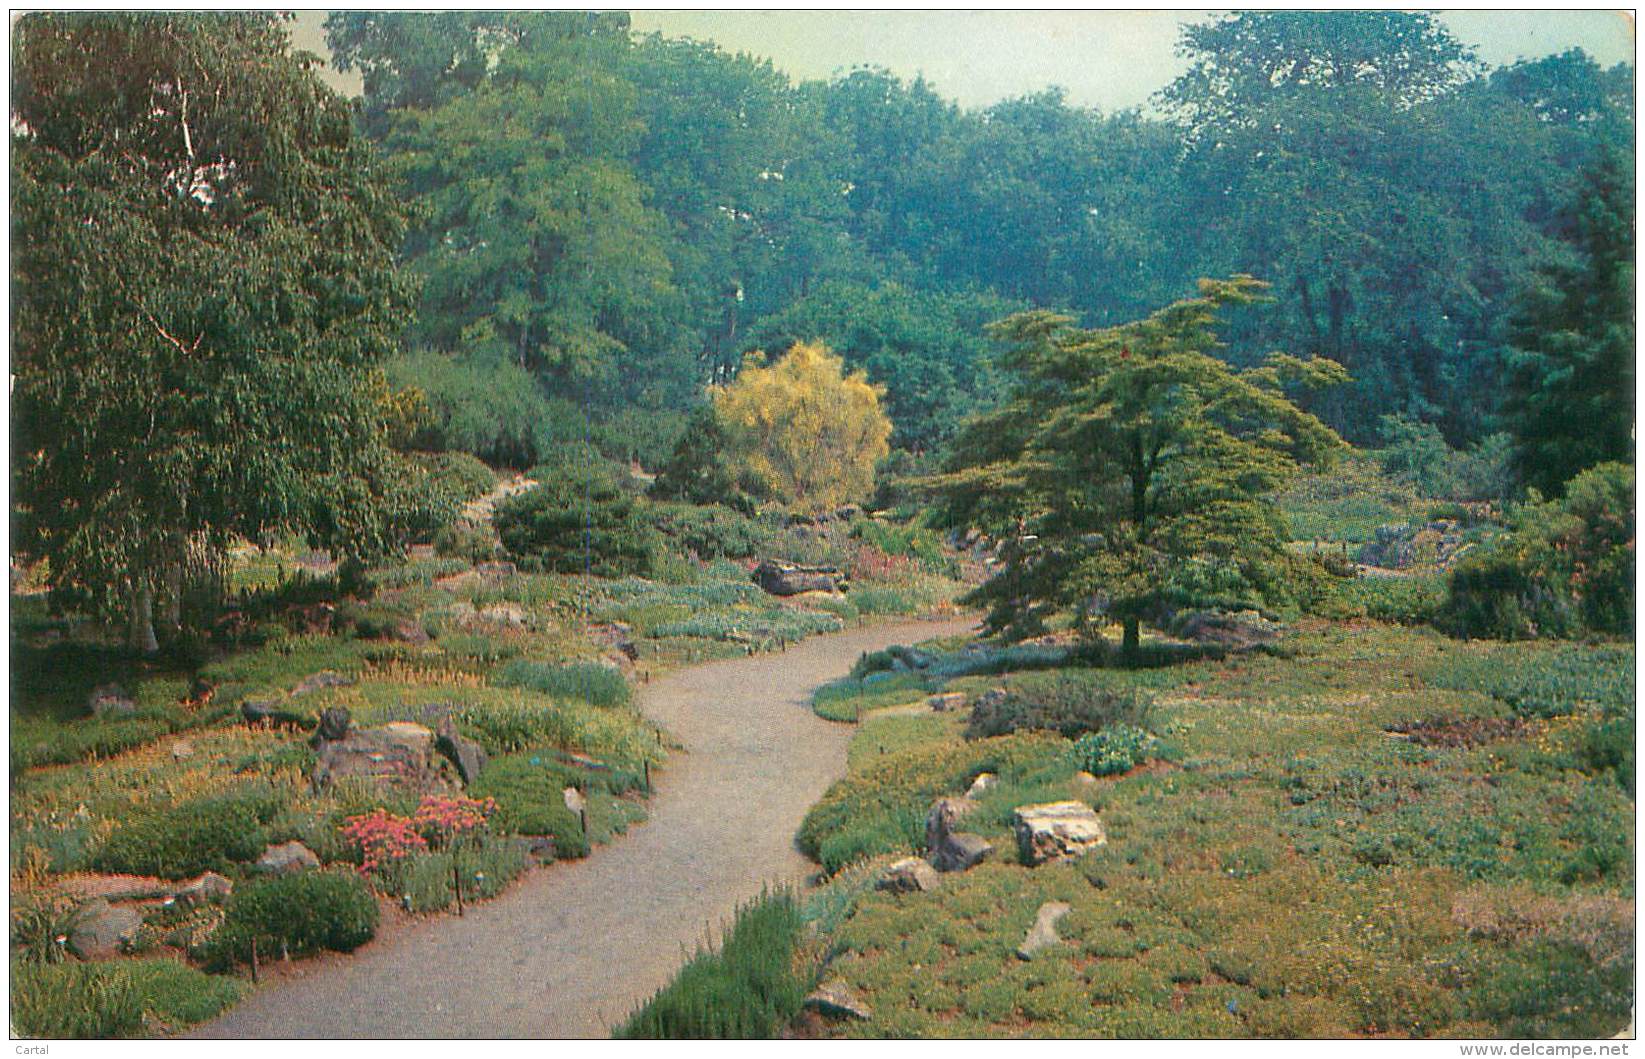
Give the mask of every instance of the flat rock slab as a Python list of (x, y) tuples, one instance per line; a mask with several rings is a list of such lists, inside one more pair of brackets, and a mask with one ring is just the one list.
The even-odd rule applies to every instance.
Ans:
[(1070, 910), (1070, 906), (1062, 902), (1045, 902), (1039, 909), (1035, 922), (1029, 931), (1024, 941), (1016, 951), (1017, 956), (1024, 960), (1030, 960), (1038, 952), (1048, 947), (1058, 944), (1062, 941), (1057, 931), (1057, 924)]
[(935, 889), (939, 881), (937, 872), (927, 861), (916, 857), (907, 857), (888, 865), (875, 884), (875, 889), (897, 893), (929, 891)]
[(829, 1018), (850, 1018), (866, 1021), (872, 1019), (872, 1010), (860, 996), (844, 982), (836, 980), (822, 984), (803, 1000), (805, 1007)]
[(1051, 861), (1076, 857), (1107, 842), (1106, 832), (1095, 812), (1086, 804), (1074, 800), (1021, 807), (1015, 811), (1013, 822), (1021, 862), (1027, 865), (1035, 866)]

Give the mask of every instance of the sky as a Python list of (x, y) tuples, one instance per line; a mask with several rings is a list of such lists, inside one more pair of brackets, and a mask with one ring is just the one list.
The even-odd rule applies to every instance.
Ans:
[[(796, 79), (825, 78), (861, 65), (880, 66), (909, 79), (922, 73), (941, 95), (973, 108), (1059, 84), (1071, 103), (1111, 111), (1142, 105), (1183, 68), (1174, 51), (1181, 23), (1201, 20), (1206, 11), (793, 11), (651, 10), (632, 12), (634, 30), (713, 41), (729, 51), (746, 51), (766, 59)], [(1581, 47), (1604, 66), (1634, 61), (1634, 27), (1631, 17), (1619, 11), (1449, 11), (1438, 16), (1458, 39), (1473, 46), (1492, 67)], [(301, 13), (293, 35), (299, 46), (324, 54), (321, 11)], [(340, 78), (334, 84), (351, 95), (359, 90), (358, 78)]]

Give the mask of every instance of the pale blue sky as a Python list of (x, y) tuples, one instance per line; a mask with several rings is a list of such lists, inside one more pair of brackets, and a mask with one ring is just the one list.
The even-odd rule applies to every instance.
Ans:
[[(764, 11), (654, 10), (632, 12), (635, 30), (714, 41), (726, 49), (765, 57), (795, 78), (821, 78), (861, 65), (881, 66), (907, 78), (923, 73), (941, 94), (969, 107), (1057, 85), (1066, 88), (1071, 102), (1112, 110), (1141, 105), (1182, 68), (1174, 50), (1181, 22), (1199, 20), (1204, 11)], [(1581, 47), (1604, 65), (1633, 61), (1635, 45), (1632, 17), (1619, 11), (1452, 11), (1439, 15), (1457, 38), (1476, 47), (1482, 59), (1495, 66)], [(293, 35), (301, 46), (323, 52), (320, 12), (304, 12)], [(358, 91), (358, 80), (343, 79), (343, 91)]]

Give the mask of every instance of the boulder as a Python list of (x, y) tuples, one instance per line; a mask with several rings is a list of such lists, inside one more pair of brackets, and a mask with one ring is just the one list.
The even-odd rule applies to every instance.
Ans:
[(782, 561), (769, 559), (760, 563), (753, 572), (753, 579), (761, 589), (772, 595), (791, 596), (807, 592), (831, 592), (844, 591), (847, 586), (846, 577), (836, 568), (799, 565)]
[(1062, 942), (1057, 930), (1057, 924), (1070, 910), (1070, 906), (1062, 902), (1046, 902), (1039, 908), (1035, 922), (1029, 931), (1024, 941), (1015, 952), (1021, 960), (1030, 960), (1035, 954), (1043, 949)]
[(906, 857), (887, 866), (875, 883), (875, 889), (897, 893), (929, 891), (935, 889), (938, 883), (937, 873), (926, 860), (915, 857)]
[(313, 777), (315, 786), (322, 789), (342, 777), (357, 776), (377, 781), (403, 784), (421, 792), (439, 784), (439, 772), (434, 733), (423, 725), (410, 722), (395, 722), (376, 727), (351, 729), (343, 739), (319, 742)]
[(250, 724), (260, 724), (265, 723), (306, 727), (312, 724), (312, 714), (308, 717), (280, 709), (282, 702), (276, 699), (248, 699), (241, 702), (240, 711), (245, 720)]
[(233, 891), (232, 881), (217, 873), (208, 871), (180, 887), (175, 895), (177, 902), (186, 906), (195, 906), (210, 903), (219, 903), (227, 899)]
[(88, 701), (88, 708), (91, 714), (96, 717), (115, 716), (130, 716), (136, 712), (136, 704), (119, 684), (107, 684), (99, 686), (92, 691)]
[(487, 754), (480, 744), (461, 735), (458, 731), (455, 723), (448, 715), (440, 722), (436, 744), (438, 750), (455, 765), (465, 785), (472, 785), (478, 778), (487, 761)]
[(253, 865), (253, 870), (260, 873), (280, 875), (297, 873), (319, 868), (320, 862), (316, 855), (301, 842), (293, 840), (281, 844), (268, 846)]
[(351, 715), (347, 707), (329, 707), (321, 713), (316, 738), (322, 741), (336, 741), (346, 737), (351, 726)]
[(540, 864), (553, 862), (557, 855), (554, 836), (549, 835), (519, 836), (527, 855)]
[(836, 979), (819, 985), (803, 1002), (805, 1007), (829, 1018), (849, 1018), (867, 1021), (872, 1018), (872, 1010), (852, 988), (841, 980)]
[(503, 561), (481, 562), (474, 567), (474, 571), (480, 578), (495, 583), (517, 576), (518, 571), (516, 566), (513, 562)]
[(503, 603), (483, 607), (476, 612), (475, 619), (478, 623), (495, 627), (508, 628), (520, 628), (525, 626), (527, 617), (525, 611), (520, 606), (509, 603)]
[(329, 670), (316, 673), (304, 678), (291, 689), (290, 696), (297, 697), (317, 691), (339, 687), (351, 686), (356, 682), (351, 678)]
[(994, 851), (993, 845), (979, 835), (954, 831), (954, 825), (974, 805), (963, 799), (945, 798), (934, 803), (927, 816), (926, 835), (929, 858), (933, 866), (939, 871), (964, 871), (983, 861)]
[(997, 784), (997, 778), (995, 774), (984, 771), (977, 776), (964, 797), (972, 799), (980, 797)]
[(1090, 806), (1076, 800), (1020, 807), (1012, 815), (1020, 859), (1025, 865), (1036, 866), (1050, 861), (1076, 857), (1107, 842), (1107, 836), (1100, 820)]
[(97, 899), (81, 906), (68, 933), (67, 945), (71, 952), (85, 960), (107, 959), (119, 955), (123, 946), (135, 938), (143, 922), (141, 913), (134, 907), (111, 905), (107, 900)]
[(1178, 619), (1175, 624), (1178, 636), (1192, 642), (1240, 648), (1271, 642), (1284, 633), (1285, 626), (1267, 619), (1254, 609), (1235, 612), (1219, 611), (1194, 612)]
[(950, 710), (957, 710), (963, 708), (966, 702), (966, 696), (959, 692), (949, 692), (931, 696), (928, 700), (928, 704), (934, 712), (946, 712)]
[(423, 646), (428, 644), (431, 638), (421, 622), (409, 620), (399, 621), (394, 627), (391, 636), (394, 640), (416, 646)]

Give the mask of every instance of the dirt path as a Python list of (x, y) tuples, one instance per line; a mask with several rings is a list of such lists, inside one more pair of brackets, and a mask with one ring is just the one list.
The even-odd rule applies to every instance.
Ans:
[(601, 1037), (671, 977), (687, 952), (729, 920), (737, 904), (758, 894), (767, 881), (800, 880), (812, 866), (794, 849), (793, 836), (807, 809), (843, 771), (851, 728), (815, 718), (807, 706), (812, 688), (845, 672), (861, 651), (966, 631), (974, 624), (968, 619), (888, 625), (818, 637), (780, 653), (706, 664), (677, 672), (643, 689), (639, 706), (688, 748), (659, 773), (649, 822), (585, 860), (534, 873), (496, 901), (470, 907), (465, 918), (434, 917), (310, 974), (268, 984), (223, 1018), (198, 1030), (196, 1036), (224, 1038), (527, 1037)]

